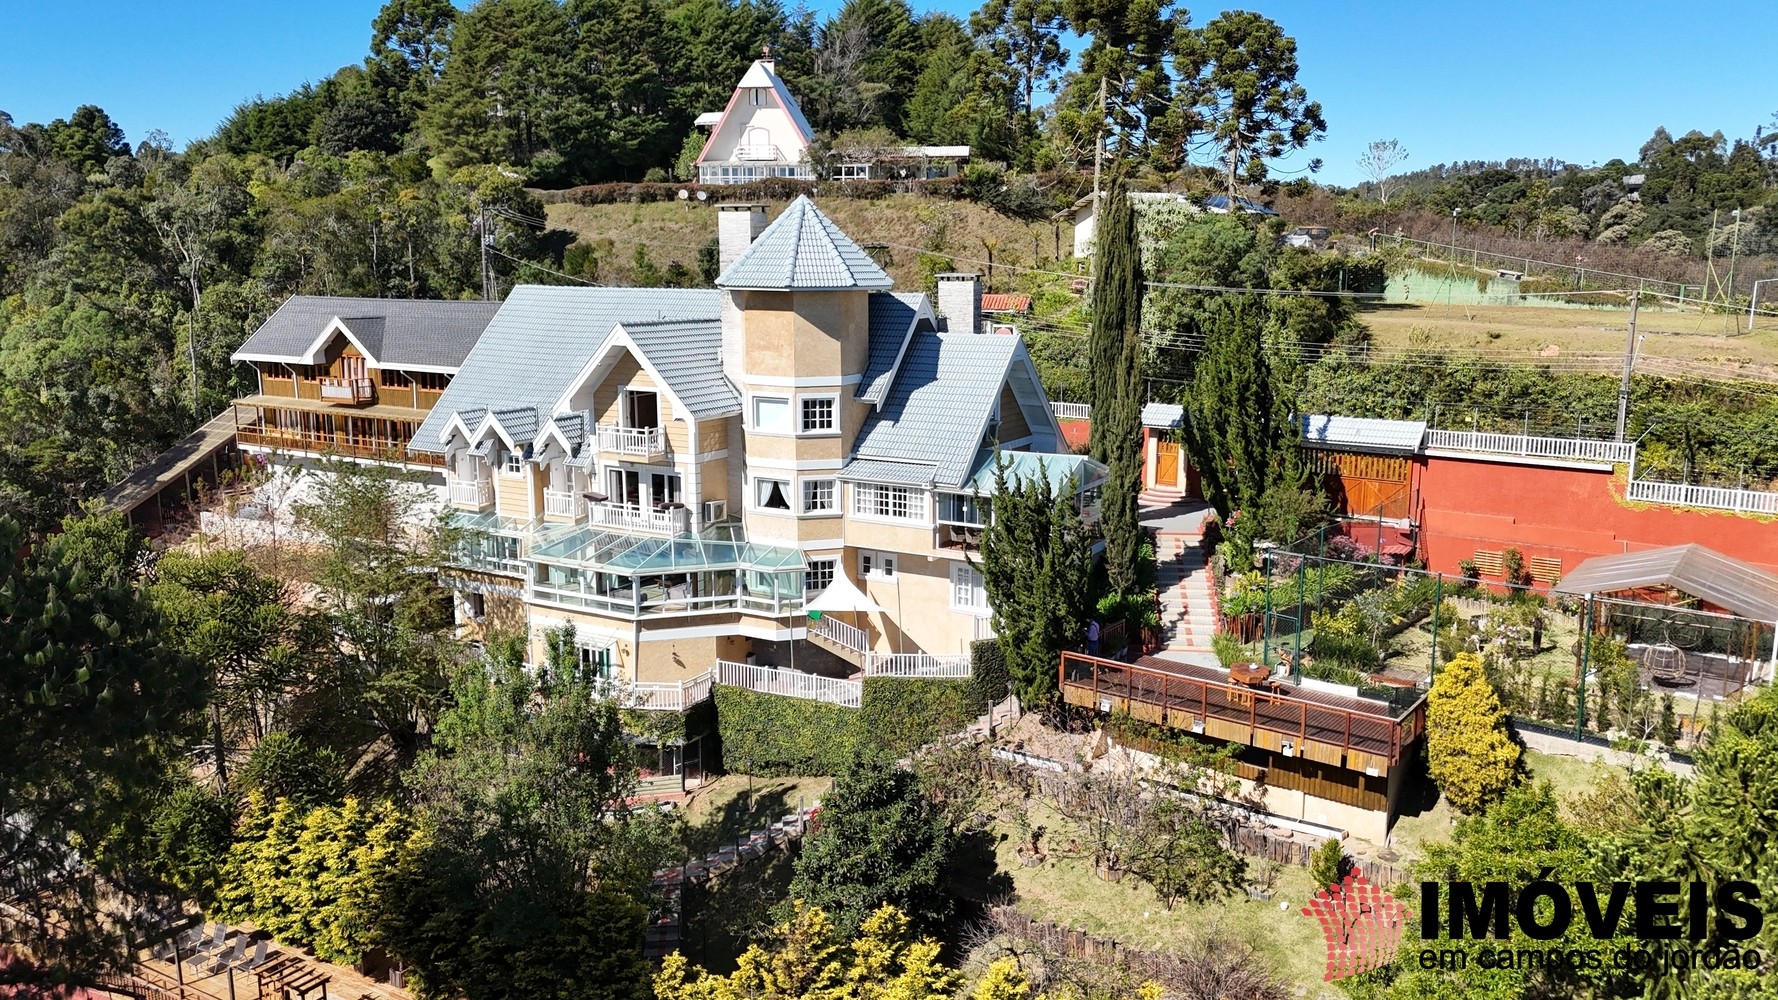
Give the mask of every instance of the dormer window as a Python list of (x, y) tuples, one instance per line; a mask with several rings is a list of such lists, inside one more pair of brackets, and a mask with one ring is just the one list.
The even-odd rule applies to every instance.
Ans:
[(519, 451), (507, 449), (503, 451), (503, 462), (502, 469), (505, 474), (514, 476), (522, 474), (523, 469), (523, 456)]
[(749, 88), (747, 92), (750, 106), (757, 107), (763, 107), (765, 104), (765, 91), (761, 88)]

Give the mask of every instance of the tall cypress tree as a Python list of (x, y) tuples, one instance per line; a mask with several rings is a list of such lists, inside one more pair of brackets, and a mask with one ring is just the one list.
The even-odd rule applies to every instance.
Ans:
[(1103, 492), (1101, 523), (1105, 537), (1108, 578), (1115, 592), (1126, 595), (1135, 592), (1143, 536), (1138, 517), (1138, 497), (1141, 487), (1139, 367), (1143, 282), (1135, 222), (1121, 170), (1116, 170), (1099, 209), (1100, 220), (1095, 239), (1093, 303), (1089, 350), (1092, 364), (1093, 412), (1090, 441), (1092, 457), (1108, 466), (1108, 479)]

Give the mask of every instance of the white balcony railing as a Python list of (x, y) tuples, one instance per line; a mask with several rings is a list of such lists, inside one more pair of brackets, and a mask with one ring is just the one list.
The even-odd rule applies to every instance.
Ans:
[(807, 628), (809, 632), (820, 636), (835, 644), (852, 651), (862, 653), (869, 649), (868, 637), (863, 630), (824, 614), (820, 619), (810, 621)]
[(363, 402), (370, 400), (374, 392), (373, 381), (368, 378), (342, 378), (324, 377), (319, 380), (319, 395), (322, 400), (332, 401)]
[(600, 425), (596, 427), (597, 448), (601, 451), (643, 457), (664, 453), (664, 435), (661, 428), (636, 428)]
[(1778, 514), (1778, 493), (1637, 480), (1628, 482), (1627, 499), (1632, 501), (1769, 514)]
[(780, 159), (778, 147), (773, 144), (746, 144), (737, 146), (734, 155), (735, 159), (743, 161), (774, 161)]
[(1427, 430), (1425, 443), (1427, 448), (1552, 459), (1612, 463), (1630, 463), (1634, 454), (1634, 443), (1573, 438), (1559, 438), (1448, 430)]
[(488, 480), (475, 479), (469, 480), (451, 478), (448, 484), (449, 500), (453, 506), (481, 509), (485, 508), (493, 502), (493, 483)]
[(652, 533), (681, 534), (691, 530), (691, 512), (686, 508), (680, 507), (658, 510), (632, 505), (589, 500), (587, 507), (589, 524), (627, 531)]
[(796, 671), (718, 660), (716, 682), (758, 692), (817, 701), (853, 708), (861, 707), (863, 682), (803, 673)]
[(578, 512), (579, 502), (573, 491), (562, 491), (550, 489), (544, 489), (544, 507), (546, 515), (568, 516), (572, 517)]
[(710, 697), (716, 677), (716, 671), (712, 669), (681, 682), (643, 682), (609, 681), (600, 686), (602, 691), (625, 707), (651, 711), (680, 711), (703, 702)]
[(903, 653), (865, 653), (863, 669), (866, 676), (876, 676), (932, 678), (968, 678), (972, 672), (968, 655), (954, 654)]
[(1091, 416), (1091, 404), (1062, 402), (1051, 402), (1051, 408), (1054, 416), (1060, 420), (1089, 420)]

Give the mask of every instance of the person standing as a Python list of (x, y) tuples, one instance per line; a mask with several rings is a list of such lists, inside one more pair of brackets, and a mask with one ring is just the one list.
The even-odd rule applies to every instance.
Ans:
[(1100, 627), (1099, 622), (1095, 619), (1090, 621), (1086, 632), (1087, 648), (1088, 655), (1098, 656), (1100, 636)]

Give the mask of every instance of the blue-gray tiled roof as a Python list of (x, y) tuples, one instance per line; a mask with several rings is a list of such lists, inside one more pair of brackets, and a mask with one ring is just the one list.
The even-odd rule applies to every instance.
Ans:
[(879, 403), (892, 382), (894, 373), (925, 300), (924, 293), (883, 293), (870, 296), (869, 329), (869, 356), (856, 397), (864, 402)]
[[(678, 396), (675, 379), (684, 376), (688, 407), (699, 417), (721, 415), (719, 405), (699, 413), (698, 406), (720, 401), (720, 394), (709, 384), (708, 369), (720, 370), (719, 292), (706, 289), (657, 289), (521, 286), (514, 288), (463, 363), (461, 369), (419, 429), (410, 447), (423, 452), (443, 452), (441, 434), (453, 412), (530, 407), (548, 412), (617, 325), (636, 326), (636, 340)], [(664, 365), (650, 353), (651, 346), (663, 352)], [(728, 412), (735, 411), (732, 388), (727, 395)]]
[(1303, 443), (1314, 446), (1336, 449), (1409, 454), (1419, 450), (1427, 426), (1426, 422), (1352, 417), (1332, 415), (1304, 415), (1299, 418)]
[(235, 353), (234, 360), (306, 363), (305, 354), (334, 319), (339, 318), (378, 366), (458, 369), (501, 305), (478, 301), (387, 299), (297, 295), (286, 300)]
[(892, 280), (861, 247), (815, 207), (807, 195), (798, 197), (716, 280), (717, 288), (768, 290), (887, 290), (893, 287)]
[(870, 414), (854, 448), (854, 458), (930, 464), (936, 468), (935, 483), (956, 488), (966, 480), (975, 459), (990, 410), (998, 398), (1019, 343), (1018, 338), (963, 333), (920, 332), (910, 341), (893, 383), (880, 409)]

